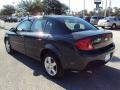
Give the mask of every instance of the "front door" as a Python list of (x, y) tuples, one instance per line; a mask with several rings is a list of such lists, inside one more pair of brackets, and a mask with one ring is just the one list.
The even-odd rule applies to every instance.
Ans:
[(21, 22), (17, 27), (16, 30), (16, 32), (12, 32), (12, 34), (10, 36), (10, 42), (13, 49), (24, 54), (25, 54), (25, 49), (24, 36), (27, 30), (30, 30), (31, 22), (26, 20), (26, 21)]

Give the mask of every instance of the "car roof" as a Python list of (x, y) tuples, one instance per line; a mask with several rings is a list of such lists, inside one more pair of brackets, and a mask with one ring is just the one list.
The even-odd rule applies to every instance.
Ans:
[(71, 16), (61, 15), (47, 15), (43, 17), (53, 18), (57, 18), (55, 19), (60, 18), (64, 18), (69, 17), (73, 17), (75, 16)]
[(27, 17), (23, 20), (28, 20), (39, 19), (44, 18), (57, 19), (55, 20), (62, 18), (64, 18), (71, 17), (71, 18), (75, 16), (71, 16), (61, 15), (46, 15), (44, 16), (33, 16)]

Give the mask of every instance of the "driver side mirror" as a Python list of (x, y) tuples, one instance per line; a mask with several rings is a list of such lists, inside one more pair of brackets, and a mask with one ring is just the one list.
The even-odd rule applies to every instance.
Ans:
[(12, 28), (8, 31), (16, 32), (17, 31), (16, 28)]

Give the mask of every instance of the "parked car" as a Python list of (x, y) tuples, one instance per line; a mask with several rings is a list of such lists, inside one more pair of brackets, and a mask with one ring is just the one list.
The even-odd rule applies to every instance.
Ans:
[(92, 16), (90, 20), (90, 23), (94, 25), (97, 25), (99, 20), (104, 18), (105, 17), (96, 16)]
[(99, 20), (98, 25), (98, 26), (105, 27), (111, 27), (113, 29), (117, 29), (115, 28), (120, 27), (120, 18), (114, 17), (107, 17), (101, 20)]
[(5, 17), (4, 20), (6, 22), (10, 22), (11, 17)]
[(8, 22), (18, 22), (18, 18), (16, 17), (12, 17), (14, 16), (10, 17), (5, 17), (7, 18), (3, 21)]
[(42, 16), (44, 17), (36, 18), (30, 18), (23, 21), (15, 28), (11, 28), (5, 35), (4, 41), (5, 43), (6, 50), (9, 54), (14, 53), (17, 51), (28, 56), (37, 60), (43, 63), (44, 68), (46, 72), (49, 76), (54, 78), (62, 76), (65, 70), (76, 70), (83, 71), (95, 69), (105, 64), (111, 60), (114, 52), (115, 46), (112, 39), (113, 36), (111, 32), (109, 31), (100, 30), (87, 22), (84, 20), (77, 17), (69, 16)]
[(90, 22), (91, 17), (89, 16), (84, 16), (86, 17), (82, 18), (88, 22)]
[(29, 17), (20, 17), (19, 22), (23, 21), (25, 19)]
[(79, 16), (79, 18), (83, 19), (83, 16)]

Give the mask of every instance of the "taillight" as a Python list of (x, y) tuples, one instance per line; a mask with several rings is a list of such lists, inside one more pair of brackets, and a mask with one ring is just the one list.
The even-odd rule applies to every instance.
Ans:
[(109, 34), (105, 37), (112, 38), (113, 38), (113, 34)]
[(88, 50), (93, 50), (92, 42), (93, 41), (89, 38), (81, 40), (80, 40), (75, 43), (76, 47), (81, 50), (90, 51)]
[(101, 36), (106, 39), (112, 39), (113, 38), (113, 34), (108, 34)]

